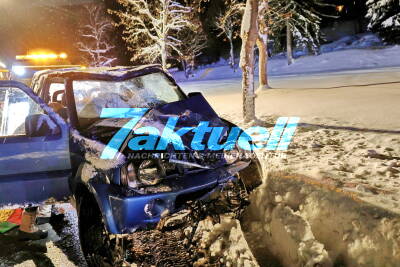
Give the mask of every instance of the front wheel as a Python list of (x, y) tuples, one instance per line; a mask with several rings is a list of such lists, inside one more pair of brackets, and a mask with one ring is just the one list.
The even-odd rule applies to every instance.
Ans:
[(116, 237), (111, 237), (106, 228), (99, 207), (93, 197), (83, 196), (78, 199), (77, 204), (79, 228), (79, 233), (82, 251), (89, 267), (105, 267), (122, 266), (124, 259), (125, 248), (124, 250), (123, 240)]

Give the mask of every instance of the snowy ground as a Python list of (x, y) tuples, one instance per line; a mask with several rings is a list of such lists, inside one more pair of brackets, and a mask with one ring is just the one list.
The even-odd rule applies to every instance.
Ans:
[[(256, 101), (257, 124), (271, 127), (278, 116), (301, 116), (301, 124), (288, 151), (283, 158), (267, 158), (263, 160), (266, 173), (280, 172), (304, 175), (312, 179), (312, 183), (326, 185), (336, 191), (352, 194), (366, 202), (396, 214), (388, 217), (395, 218), (400, 214), (400, 137), (400, 68), (385, 68), (310, 75), (294, 77), (271, 77), (271, 89), (259, 92)], [(270, 192), (270, 186), (261, 188), (254, 197), (251, 209), (256, 211), (243, 222), (247, 229), (246, 233), (249, 244), (261, 244), (264, 236), (270, 236), (271, 228), (276, 232), (281, 231), (279, 241), (266, 237), (270, 246), (277, 248), (283, 243), (287, 244), (277, 254), (293, 246), (286, 258), (294, 257), (293, 253), (304, 256), (285, 262), (289, 267), (296, 262), (300, 265), (319, 263), (325, 266), (339, 262), (336, 248), (329, 244), (329, 239), (311, 229), (317, 224), (308, 222), (305, 218), (317, 213), (322, 206), (326, 213), (335, 212), (332, 204), (314, 204), (311, 211), (305, 211), (312, 201), (308, 200), (300, 206), (299, 212), (279, 203), (300, 201), (300, 196), (293, 197), (288, 193)], [(220, 115), (243, 126), (242, 121), (240, 80), (234, 78), (222, 80), (189, 82), (180, 83), (184, 91), (201, 91)], [(396, 251), (400, 241), (398, 237), (394, 239), (395, 247), (391, 243), (392, 238), (381, 240), (375, 236), (364, 236), (368, 233), (355, 233), (351, 242), (346, 243), (345, 256), (360, 266), (379, 266), (383, 263), (393, 267), (393, 261), (398, 260), (400, 256)], [(379, 237), (399, 233), (398, 226), (394, 228), (387, 227), (390, 234), (379, 232), (381, 221), (377, 221), (364, 232), (379, 233)], [(351, 213), (342, 216), (353, 222), (342, 221), (340, 225), (351, 225), (360, 220), (365, 226), (370, 223)], [(260, 265), (269, 266), (270, 262), (264, 260), (263, 253), (257, 245), (251, 247)], [(389, 257), (377, 260), (373, 250), (386, 254), (384, 247), (388, 243)], [(347, 205), (350, 210), (361, 209), (353, 204), (344, 205), (342, 200), (334, 200), (343, 207)], [(335, 231), (339, 222), (334, 219), (334, 223), (325, 223)], [(275, 224), (266, 226), (267, 218), (275, 218)], [(327, 240), (324, 244), (319, 242), (314, 235)], [(276, 207), (272, 213), (268, 210), (272, 202)], [(343, 242), (352, 234), (344, 233)], [(290, 235), (285, 237), (284, 231), (289, 231)], [(387, 223), (388, 218), (380, 219)], [(314, 201), (322, 201), (323, 197)], [(320, 216), (315, 220), (323, 220)], [(366, 237), (360, 239), (357, 235)], [(277, 196), (268, 196), (272, 193)], [(324, 218), (330, 215), (324, 214)]]
[[(385, 68), (388, 67), (395, 67), (400, 65), (400, 46), (383, 46), (378, 37), (372, 34), (366, 34), (358, 36), (347, 36), (335, 42), (321, 46), (321, 54), (316, 56), (304, 56), (298, 57), (293, 65), (287, 65), (287, 59), (283, 56), (275, 56), (269, 59), (268, 66), (268, 73), (272, 76), (282, 76), (317, 73), (332, 72), (348, 70)], [(241, 78), (241, 70), (239, 69), (234, 73), (226, 63), (221, 61), (217, 63), (201, 67), (188, 79), (185, 77), (183, 72), (179, 72), (175, 70), (170, 71), (178, 82), (195, 81), (218, 80), (224, 80), (232, 78)]]
[[(297, 77), (271, 78), (271, 86), (275, 89), (259, 92), (256, 102), (257, 115), (261, 123), (272, 124), (278, 116), (299, 116), (303, 125), (296, 134), (286, 160), (272, 164), (270, 168), (295, 171), (315, 177), (328, 176), (345, 185), (357, 188), (361, 191), (385, 192), (393, 198), (388, 205), (400, 212), (400, 208), (397, 197), (400, 193), (400, 160), (395, 158), (400, 156), (400, 111), (398, 107), (400, 99), (400, 68), (391, 68), (378, 70), (360, 71), (353, 71), (331, 74)], [(236, 80), (210, 81), (180, 84), (185, 91), (202, 91), (211, 104), (221, 116), (239, 123), (242, 116), (241, 103), (240, 83)], [(376, 155), (368, 158), (368, 154), (384, 154), (390, 158), (384, 159)]]

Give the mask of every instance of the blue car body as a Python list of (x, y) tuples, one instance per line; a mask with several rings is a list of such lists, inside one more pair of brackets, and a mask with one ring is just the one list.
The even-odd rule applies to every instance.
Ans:
[(44, 102), (33, 93), (31, 89), (22, 83), (11, 81), (0, 81), (0, 90), (4, 88), (17, 88), (22, 91), (29, 97), (39, 104), (54, 121), (58, 121), (59, 132), (56, 135), (35, 137), (21, 136), (6, 136), (0, 137), (0, 206), (3, 207), (19, 205), (23, 206), (45, 202), (51, 199), (56, 201), (65, 200), (70, 195), (69, 180), (72, 176), (69, 148), (69, 125), (58, 117)]

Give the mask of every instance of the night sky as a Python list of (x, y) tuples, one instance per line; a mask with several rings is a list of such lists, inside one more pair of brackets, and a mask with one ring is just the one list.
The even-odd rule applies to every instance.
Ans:
[(0, 58), (4, 61), (9, 62), (18, 54), (24, 54), (34, 49), (47, 49), (57, 53), (61, 52), (65, 52), (72, 55), (76, 53), (74, 46), (76, 39), (76, 33), (79, 24), (82, 20), (82, 9), (81, 4), (89, 1), (74, 0), (76, 1), (58, 0), (0, 0)]

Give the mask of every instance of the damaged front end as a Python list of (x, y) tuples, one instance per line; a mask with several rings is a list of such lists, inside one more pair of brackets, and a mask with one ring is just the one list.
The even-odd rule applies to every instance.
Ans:
[[(201, 220), (208, 216), (212, 217), (224, 213), (233, 213), (237, 218), (248, 203), (248, 193), (261, 183), (261, 169), (258, 161), (252, 152), (242, 152), (233, 144), (233, 149), (228, 152), (223, 149), (218, 150), (206, 149), (200, 151), (192, 148), (195, 132), (188, 132), (181, 136), (182, 145), (185, 150), (178, 150), (176, 144), (168, 144), (160, 151), (154, 147), (149, 150), (141, 151), (133, 150), (131, 144), (132, 140), (137, 137), (136, 130), (152, 127), (162, 132), (164, 127), (169, 124), (172, 118), (179, 118), (174, 125), (174, 129), (192, 128), (206, 121), (208, 127), (218, 127), (222, 129), (218, 144), (229, 143), (228, 129), (232, 127), (228, 122), (221, 120), (201, 95), (197, 95), (184, 100), (163, 105), (149, 110), (134, 127), (125, 141), (121, 143), (120, 152), (124, 159), (116, 168), (105, 170), (96, 165), (95, 161), (87, 163), (83, 170), (88, 170), (92, 166), (89, 179), (82, 177), (88, 187), (93, 194), (100, 209), (106, 228), (110, 234), (129, 234), (139, 230), (158, 229), (176, 227), (180, 224)], [(95, 123), (85, 131), (85, 136), (103, 143), (108, 143), (118, 129), (126, 124), (127, 119), (103, 119)], [(211, 132), (204, 134), (204, 139), (210, 138)], [(86, 155), (86, 159), (93, 158)]]
[(179, 177), (167, 177), (160, 183), (156, 185), (144, 188), (140, 191), (112, 184), (99, 183), (94, 180), (90, 181), (90, 185), (94, 190), (98, 199), (101, 203), (103, 210), (109, 212), (103, 213), (106, 217), (107, 227), (110, 233), (116, 234), (121, 233), (130, 233), (140, 230), (158, 228), (171, 225), (167, 223), (178, 211), (187, 210), (198, 219), (208, 215), (214, 215), (233, 212), (238, 216), (248, 202), (248, 195), (250, 187), (246, 187), (246, 183), (241, 178), (241, 173), (244, 173), (246, 168), (252, 168), (257, 172), (259, 167), (251, 166), (256, 163), (240, 161), (231, 165), (215, 169), (205, 170), (196, 170), (190, 171)]

